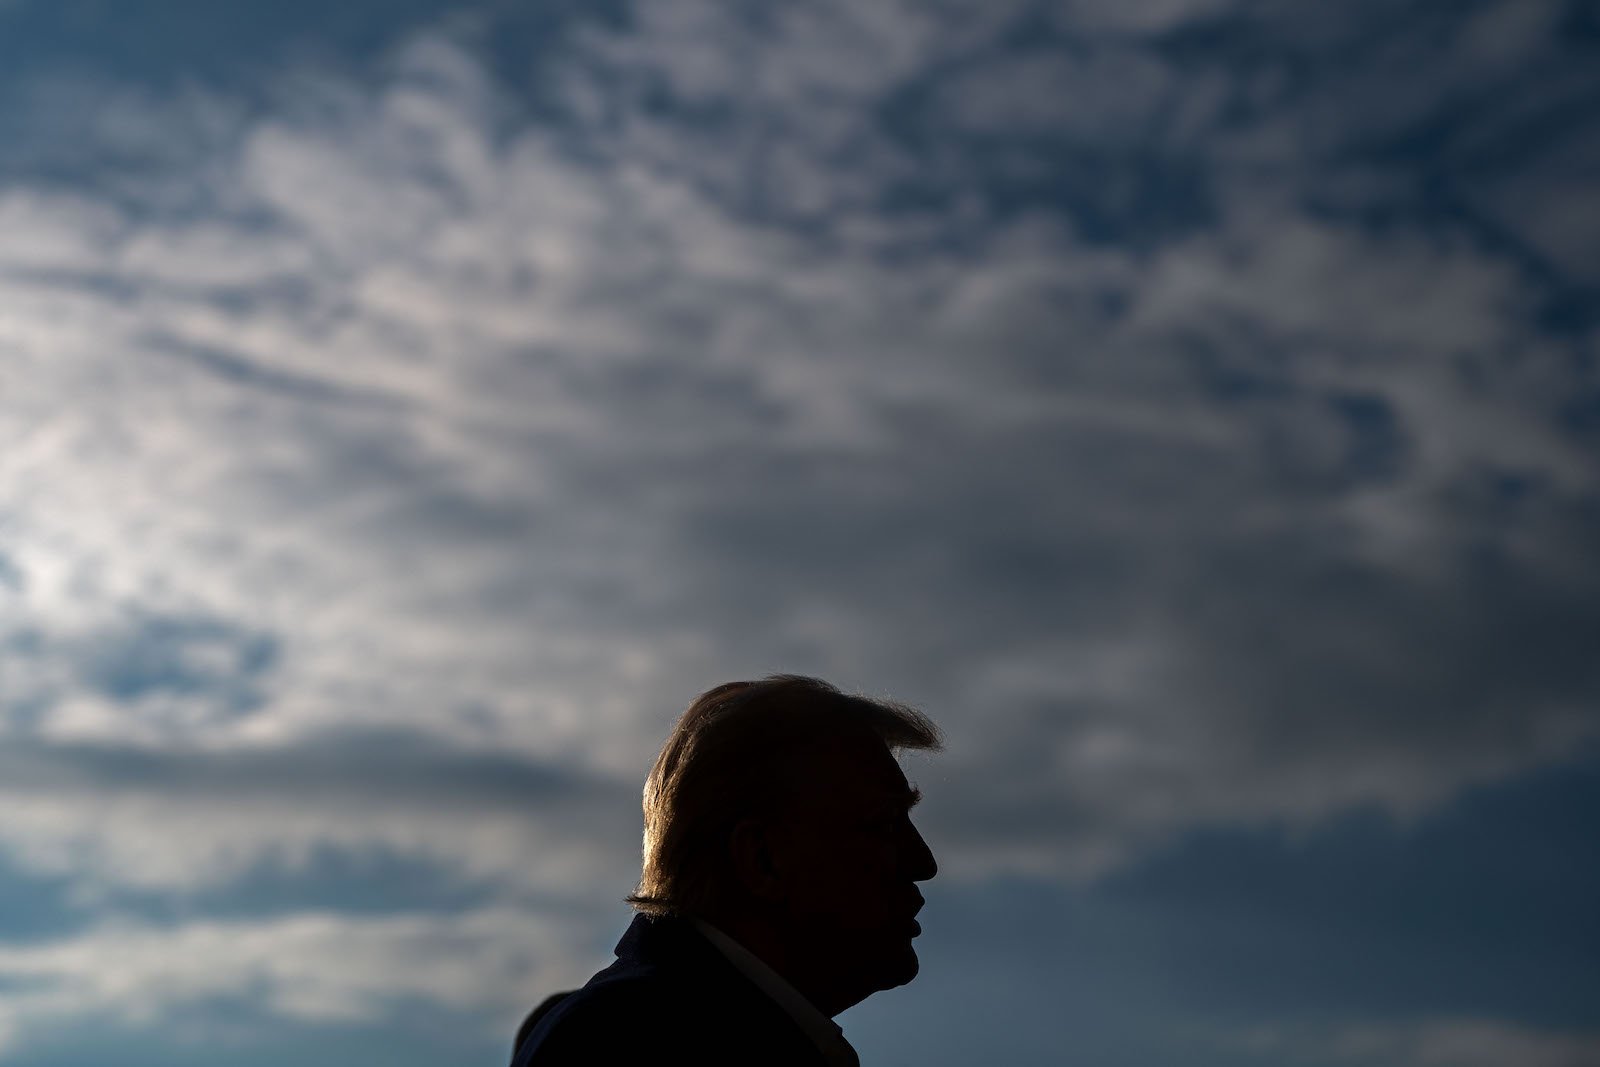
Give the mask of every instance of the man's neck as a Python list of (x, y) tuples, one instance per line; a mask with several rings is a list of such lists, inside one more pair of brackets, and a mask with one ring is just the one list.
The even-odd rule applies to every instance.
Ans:
[(792, 984), (728, 933), (703, 920), (693, 918), (694, 927), (721, 952), (731, 964), (781, 1008), (816, 1047), (830, 1067), (860, 1067), (859, 1058), (839, 1027)]
[(831, 1019), (865, 997), (850, 997), (828, 980), (818, 967), (773, 924), (757, 916), (724, 913), (705, 917), (708, 922), (736, 941), (792, 986), (823, 1014)]

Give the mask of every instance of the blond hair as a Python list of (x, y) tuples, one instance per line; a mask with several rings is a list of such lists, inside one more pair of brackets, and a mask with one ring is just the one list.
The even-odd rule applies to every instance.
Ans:
[(902, 703), (850, 695), (819, 679), (792, 675), (774, 675), (762, 680), (724, 683), (698, 696), (677, 721), (643, 786), (643, 859), (640, 885), (626, 900), (638, 910), (650, 915), (706, 915), (716, 910), (731, 881), (727, 845), (734, 826), (743, 818), (771, 813), (782, 800), (804, 754), (839, 734), (866, 729), (883, 741), (891, 751), (939, 749), (941, 741), (937, 727), (922, 712)]

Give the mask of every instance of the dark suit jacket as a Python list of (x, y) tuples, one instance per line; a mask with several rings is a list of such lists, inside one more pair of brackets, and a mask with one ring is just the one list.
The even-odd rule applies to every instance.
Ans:
[(544, 1003), (512, 1060), (513, 1067), (557, 1067), (570, 1064), (639, 1064), (684, 1062), (709, 1065), (760, 1064), (776, 1067), (827, 1067), (823, 1054), (782, 1008), (748, 980), (686, 920), (638, 916), (616, 947), (617, 962), (596, 974), (582, 989)]

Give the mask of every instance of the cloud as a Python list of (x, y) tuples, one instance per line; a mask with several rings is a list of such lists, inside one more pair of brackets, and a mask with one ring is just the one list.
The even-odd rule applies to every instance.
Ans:
[(292, 748), (178, 752), (107, 745), (43, 745), (11, 741), (1, 759), (0, 793), (11, 812), (0, 838), (15, 862), (34, 872), (67, 877), (87, 901), (133, 892), (184, 895), (229, 890), (267, 871), (305, 874), (322, 855), (401, 857), (429, 864), (454, 882), (492, 887), (502, 899), (593, 899), (596, 885), (617, 887), (606, 899), (619, 902), (637, 871), (636, 785), (586, 777), (581, 772), (494, 755), (455, 752), (402, 737), (358, 733), (312, 739)]
[(1250, 10), (1253, 5), (1239, 0), (1162, 0), (1136, 5), (1117, 4), (1111, 0), (1076, 0), (1058, 7), (1057, 19), (1068, 28), (1148, 34), (1159, 34), (1179, 29), (1194, 22)]
[[(1573, 284), (1591, 289), (1600, 283), (1592, 257), (1584, 254), (1600, 237), (1600, 206), (1591, 192), (1595, 175), (1600, 172), (1600, 150), (1589, 137), (1576, 136), (1536, 148), (1548, 157), (1540, 160), (1537, 172), (1511, 172), (1491, 175), (1474, 190), (1477, 203), (1511, 233), (1527, 243), (1556, 272)], [(1536, 192), (1533, 173), (1538, 175)]]
[(1176, 71), (1138, 48), (1108, 48), (1077, 55), (1057, 49), (1042, 49), (1035, 55), (1000, 54), (944, 86), (949, 117), (971, 135), (1004, 138), (1021, 134), (1078, 140), (1100, 150), (1150, 138), (1153, 117), (1176, 106)]
[(246, 1005), (256, 1016), (316, 1025), (378, 1020), (405, 1003), (424, 1002), (467, 1014), (488, 1015), (509, 1031), (527, 1004), (574, 977), (574, 962), (587, 954), (562, 929), (540, 913), (493, 908), (454, 915), (359, 917), (313, 912), (262, 921), (195, 921), (166, 927), (113, 921), (66, 940), (0, 948), (0, 978), (9, 988), (0, 1009), (0, 1051), (12, 1052), (49, 1029), (89, 1015), (104, 1024), (179, 1030), (197, 1005)]
[[(1470, 782), (1562, 758), (1593, 731), (1583, 658), (1510, 639), (1508, 619), (1532, 633), (1593, 628), (1582, 508), (1596, 491), (1586, 443), (1559, 421), (1561, 399), (1589, 384), (1536, 325), (1537, 282), (1468, 236), (1368, 229), (1279, 198), (1219, 195), (1214, 226), (1135, 253), (1088, 243), (1042, 217), (882, 216), (890, 241), (861, 244), (847, 227), (809, 233), (733, 194), (695, 146), (694, 113), (495, 135), (498, 90), (469, 51), (443, 38), (420, 38), (376, 87), (314, 82), (219, 149), (209, 212), (157, 217), (37, 186), (10, 190), (5, 338), (23, 387), (6, 398), (13, 565), (26, 584), (6, 594), (36, 621), (7, 646), (14, 676), (40, 678), (23, 702), (30, 728), (55, 739), (290, 746), (331, 726), (399, 728), (637, 774), (677, 705), (717, 676), (798, 666), (915, 696), (952, 723), (952, 790), (973, 813), (957, 853), (1081, 871), (1198, 818), (1301, 819), (1372, 801), (1414, 813)], [(823, 53), (857, 18), (828, 7), (749, 25), (689, 4), (656, 11), (620, 37), (591, 36), (566, 78), (661, 77), (686, 101), (723, 97), (801, 132), (790, 148), (853, 203), (882, 210), (912, 149), (882, 134), (862, 167), (841, 167), (822, 101), (839, 100), (855, 124), (938, 57), (987, 48), (1005, 19), (960, 19), (946, 35), (932, 17), (893, 7), (872, 31), (904, 42), (888, 64)], [(171, 701), (215, 699), (155, 686), (160, 702), (121, 700), (71, 662), (137, 621), (188, 618), (272, 644), (271, 669), (250, 684), (250, 715), (181, 714)], [(707, 59), (687, 41), (746, 34), (773, 63), (748, 97), (746, 48)], [(1453, 662), (1488, 664), (1533, 689), (1451, 683)], [(1476, 576), (1469, 560), (1485, 550), (1505, 561), (1511, 584)], [(1025, 812), (1079, 812), (1055, 833)], [(1166, 61), (1154, 51), (1118, 53), (1153, 73)], [(1451, 734), (1441, 702), (1477, 726)], [(1003, 801), (985, 783), (999, 775), (1016, 783)]]
[(1264, 1028), (1252, 1034), (1244, 1043), (1249, 1050), (1273, 1057), (1274, 1062), (1411, 1067), (1495, 1067), (1512, 1063), (1534, 1067), (1582, 1067), (1600, 1060), (1600, 1034), (1549, 1032), (1482, 1019), (1440, 1019), (1421, 1023), (1357, 1025), (1316, 1032), (1306, 1028)]
[[(1373, 30), (1367, 6), (1299, 26), (1244, 8), (1255, 60), (1187, 58), (1161, 35), (1226, 11), (1220, 4), (1147, 5), (1144, 24), (1086, 4), (1015, 67), (1007, 43), (1029, 13), (1006, 5), (799, 5), (767, 16), (690, 3), (645, 5), (620, 28), (579, 27), (548, 71), (564, 121), (527, 122), (469, 42), (423, 34), (370, 82), (304, 72), (228, 132), (185, 140), (204, 164), (115, 195), (13, 177), (0, 190), (0, 351), (9, 368), (1, 409), (0, 697), (8, 755), (6, 847), (29, 869), (72, 877), (83, 892), (207, 893), (325, 850), (414, 856), (516, 900), (631, 883), (636, 784), (677, 709), (714, 681), (798, 669), (921, 703), (949, 730), (950, 752), (921, 769), (933, 842), (954, 877), (1092, 878), (1198, 824), (1306, 825), (1361, 805), (1421, 818), (1469, 785), (1580, 757), (1596, 735), (1595, 439), (1571, 406), (1598, 394), (1587, 334), (1544, 329), (1553, 282), (1470, 220), (1412, 211), (1420, 166), (1379, 150), (1465, 100), (1480, 70), (1498, 92), (1482, 128), (1506, 131), (1552, 102), (1455, 23), (1439, 59), (1417, 59), (1436, 16), (1404, 20), (1377, 57), (1286, 76), (1289, 61)], [(1557, 263), (1571, 260), (1544, 216), (1486, 170), (1482, 186), (1510, 229)], [(237, 110), (188, 99), (172, 104), (175, 123)], [(15, 966), (66, 967), (43, 948)], [(334, 1000), (367, 1012), (365, 985)], [(1162, 214), (1177, 184), (1191, 206)]]

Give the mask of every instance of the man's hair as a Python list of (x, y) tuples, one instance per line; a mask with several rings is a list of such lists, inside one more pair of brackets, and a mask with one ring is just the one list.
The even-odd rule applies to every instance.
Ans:
[(937, 727), (922, 712), (901, 703), (845, 694), (818, 678), (776, 674), (763, 680), (724, 683), (698, 696), (679, 719), (656, 760), (643, 788), (644, 835), (641, 882), (627, 902), (649, 915), (704, 915), (714, 912), (729, 887), (731, 872), (728, 844), (734, 827), (744, 818), (774, 813), (803, 771), (805, 758), (832, 739), (866, 731), (881, 739), (890, 751), (939, 749), (941, 741)]

